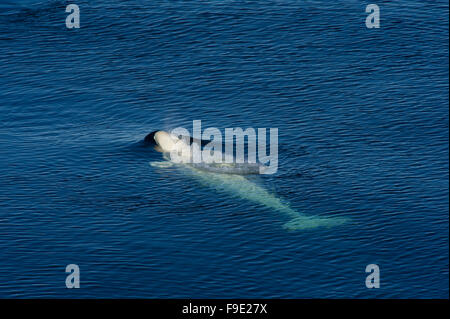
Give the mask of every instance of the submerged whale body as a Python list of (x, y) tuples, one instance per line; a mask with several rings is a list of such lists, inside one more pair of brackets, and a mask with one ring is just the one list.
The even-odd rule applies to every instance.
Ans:
[[(204, 163), (195, 164), (172, 162), (168, 153), (181, 150), (190, 146), (174, 135), (163, 131), (156, 131), (147, 135), (145, 139), (147, 143), (155, 145), (155, 149), (163, 153), (163, 157), (166, 161), (149, 163), (153, 167), (162, 169), (172, 167), (177, 168), (186, 175), (195, 179), (204, 185), (224, 193), (259, 204), (262, 206), (285, 214), (290, 220), (283, 225), (284, 228), (290, 230), (309, 229), (319, 227), (330, 227), (345, 224), (349, 219), (341, 217), (330, 217), (310, 216), (302, 214), (291, 208), (289, 204), (260, 186), (246, 178), (244, 175), (252, 171), (247, 162), (239, 168), (238, 164), (234, 163), (229, 164), (217, 163), (210, 164)], [(191, 139), (189, 143), (201, 143), (201, 141), (196, 141)], [(258, 170), (253, 166), (253, 172)]]

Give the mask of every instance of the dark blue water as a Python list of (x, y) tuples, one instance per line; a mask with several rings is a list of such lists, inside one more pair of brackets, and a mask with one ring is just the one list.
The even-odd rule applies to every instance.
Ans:
[[(0, 297), (170, 297), (391, 298), (448, 298), (449, 234), (448, 1), (376, 1), (381, 9), (381, 29), (365, 28), (365, 2), (353, 0), (341, 1), (94, 1), (77, 0), (81, 13), (81, 29), (66, 29), (65, 1), (22, 1), (22, 6), (4, 5), (0, 9)], [(286, 216), (260, 205), (208, 188), (176, 170), (152, 168), (148, 162), (161, 161), (161, 155), (141, 142), (148, 132), (182, 126), (191, 129), (193, 120), (202, 120), (203, 127), (279, 128), (279, 168), (277, 174), (259, 177), (253, 181), (291, 204), (296, 211), (309, 215), (349, 217), (353, 222), (341, 226), (300, 231), (285, 231)], [(365, 266), (371, 263), (380, 265), (381, 288), (368, 290), (365, 286)], [(81, 289), (65, 288), (66, 264), (77, 263), (81, 272)]]

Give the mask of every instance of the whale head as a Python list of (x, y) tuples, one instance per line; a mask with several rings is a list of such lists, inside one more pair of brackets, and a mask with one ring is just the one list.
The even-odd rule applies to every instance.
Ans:
[(153, 137), (157, 147), (161, 152), (166, 153), (171, 153), (171, 160), (174, 160), (174, 158), (179, 158), (183, 162), (189, 161), (191, 157), (191, 147), (189, 141), (189, 137), (183, 137), (179, 138), (177, 135), (163, 131), (156, 131)]
[(157, 131), (154, 135), (154, 139), (157, 145), (165, 152), (170, 152), (178, 150), (180, 147), (182, 142), (179, 138), (172, 134), (168, 133), (164, 131)]
[(163, 131), (156, 131), (153, 137), (156, 144), (156, 149), (161, 152), (166, 153), (169, 157), (171, 161), (176, 162), (189, 163), (191, 159), (191, 148), (189, 142), (184, 140), (184, 138), (180, 138), (173, 134)]

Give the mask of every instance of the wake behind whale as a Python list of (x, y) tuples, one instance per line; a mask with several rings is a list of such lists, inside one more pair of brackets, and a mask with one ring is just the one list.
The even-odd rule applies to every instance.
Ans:
[[(310, 229), (318, 227), (329, 227), (341, 225), (347, 222), (349, 218), (339, 217), (322, 217), (302, 214), (291, 208), (289, 204), (283, 200), (247, 178), (245, 174), (258, 174), (260, 168), (259, 164), (245, 163), (240, 164), (236, 163), (179, 163), (171, 160), (170, 153), (174, 148), (173, 141), (180, 147), (187, 147), (188, 145), (175, 136), (163, 131), (159, 131), (148, 134), (145, 140), (148, 143), (154, 143), (156, 150), (163, 153), (163, 157), (166, 161), (156, 162), (151, 162), (150, 165), (156, 168), (176, 168), (185, 175), (193, 178), (208, 187), (227, 194), (256, 203), (262, 206), (282, 213), (291, 219), (282, 226), (286, 229), (291, 230)], [(189, 143), (198, 143), (202, 146), (206, 141), (196, 141), (191, 139)]]

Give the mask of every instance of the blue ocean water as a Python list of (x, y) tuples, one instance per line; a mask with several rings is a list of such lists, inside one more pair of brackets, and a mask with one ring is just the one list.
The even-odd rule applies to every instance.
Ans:
[[(365, 1), (298, 1), (294, 0), (248, 1), (215, 0), (207, 1), (11, 1), (0, 6), (0, 297), (123, 298), (137, 297), (150, 298), (449, 298), (449, 250), (448, 1), (377, 1), (381, 11), (381, 28), (366, 29)], [(201, 120), (203, 127), (279, 128), (279, 169), (276, 175), (259, 176), (253, 181), (288, 202), (297, 211), (308, 215), (349, 217), (353, 223), (331, 228), (289, 231), (280, 227), (288, 220), (280, 213), (207, 187), (175, 170), (153, 168), (148, 162), (161, 161), (161, 154), (141, 143), (148, 133), (182, 126), (191, 129), (193, 120)], [(81, 289), (65, 288), (65, 266), (74, 263), (80, 266)], [(67, 29), (65, 6), (70, 2), (80, 5), (81, 29)], [(365, 266), (374, 263), (380, 266), (380, 289), (365, 288)]]

